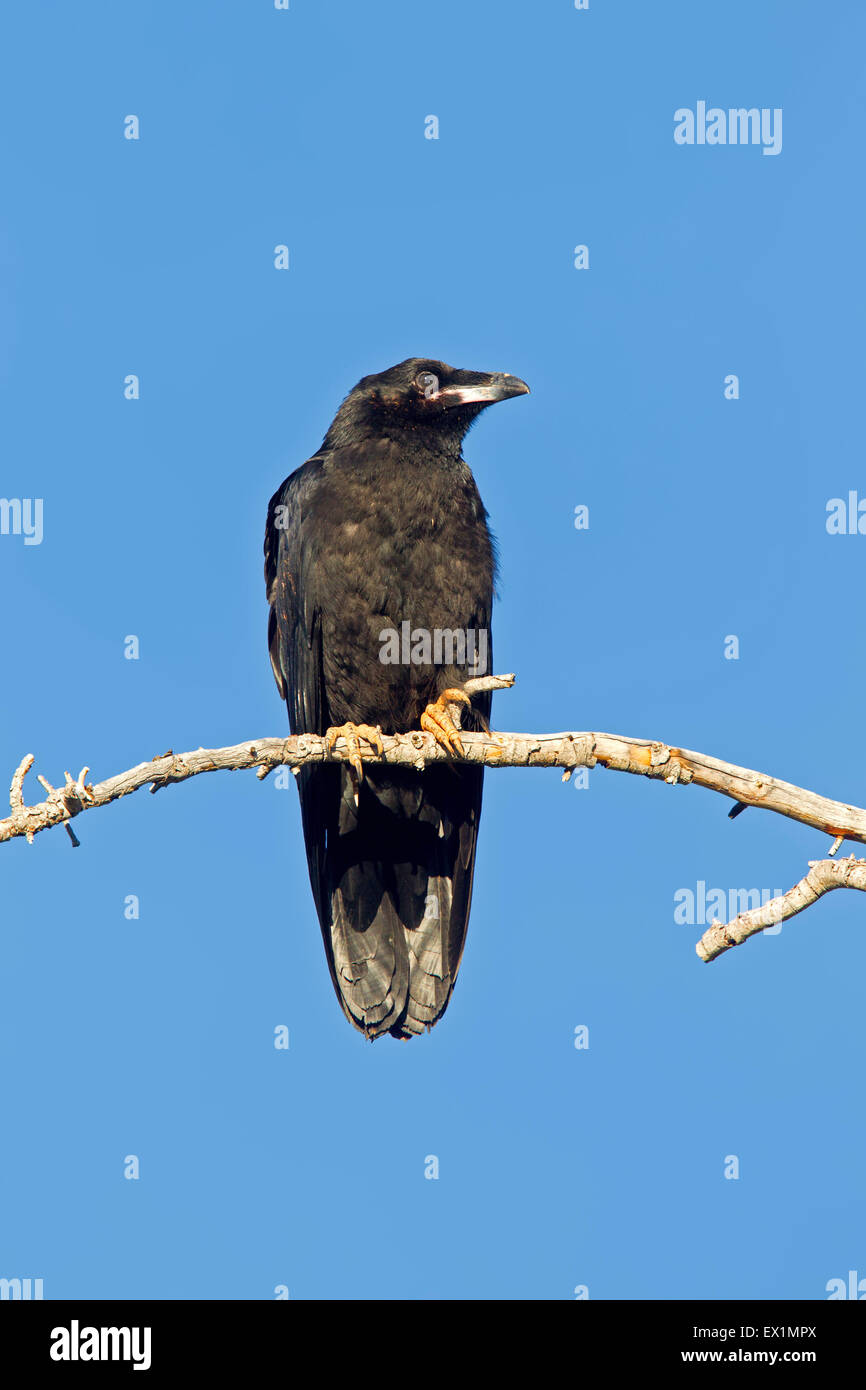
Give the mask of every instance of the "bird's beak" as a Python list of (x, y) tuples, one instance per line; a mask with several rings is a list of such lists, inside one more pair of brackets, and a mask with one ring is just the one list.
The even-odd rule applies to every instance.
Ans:
[(461, 374), (463, 379), (442, 388), (435, 396), (445, 408), (473, 404), (487, 405), (519, 395), (529, 393), (529, 386), (518, 377), (507, 373), (479, 373), (467, 372)]

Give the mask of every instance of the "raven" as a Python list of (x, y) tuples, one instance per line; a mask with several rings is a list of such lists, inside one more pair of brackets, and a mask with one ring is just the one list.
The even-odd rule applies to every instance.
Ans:
[(450, 762), (419, 770), (363, 765), (362, 743), (381, 751), (381, 735), (422, 727), (453, 753), (463, 751), (449, 705), (463, 702), (466, 728), (488, 727), (490, 693), (469, 698), (460, 688), (469, 677), (491, 671), (490, 623), (496, 565), (494, 543), (475, 481), (461, 454), (464, 436), (482, 408), (529, 390), (515, 375), (457, 370), (437, 360), (412, 358), (359, 382), (340, 406), (318, 452), (284, 481), (269, 503), (264, 549), (271, 665), (293, 731), (346, 739), (351, 762), (302, 766), (297, 778), (310, 879), (333, 983), (347, 1019), (368, 1037), (410, 1037), (432, 1027), (446, 1009), (456, 979), (467, 931), (484, 769)]

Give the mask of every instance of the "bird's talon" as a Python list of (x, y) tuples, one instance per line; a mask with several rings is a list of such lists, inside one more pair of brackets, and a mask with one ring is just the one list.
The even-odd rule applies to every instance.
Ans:
[(366, 742), (381, 756), (384, 752), (381, 727), (348, 722), (341, 726), (333, 726), (326, 731), (325, 740), (327, 750), (332, 751), (341, 737), (346, 741), (348, 755), (348, 761), (357, 774), (359, 782), (363, 780), (363, 766), (360, 744), (362, 739)]
[(422, 730), (433, 735), (435, 741), (451, 753), (463, 756), (464, 750), (458, 729), (448, 708), (449, 704), (461, 702), (471, 706), (470, 697), (461, 689), (451, 688), (445, 690), (436, 701), (429, 704), (421, 715), (420, 724)]

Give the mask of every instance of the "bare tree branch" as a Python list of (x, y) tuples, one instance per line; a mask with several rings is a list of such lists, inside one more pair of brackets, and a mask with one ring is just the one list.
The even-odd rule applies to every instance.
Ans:
[(853, 854), (848, 859), (840, 861), (829, 859), (810, 861), (808, 874), (784, 894), (767, 902), (758, 908), (740, 914), (728, 924), (712, 923), (696, 946), (696, 952), (704, 961), (709, 962), (757, 932), (795, 916), (810, 906), (826, 893), (838, 888), (848, 888), (866, 891), (866, 859), (855, 860)]
[[(364, 763), (423, 768), (439, 762), (456, 761), (495, 768), (536, 766), (562, 768), (564, 781), (578, 768), (603, 767), (677, 785), (694, 784), (731, 798), (739, 809), (754, 806), (786, 816), (832, 836), (831, 857), (846, 839), (866, 844), (866, 809), (825, 798), (808, 790), (710, 756), (659, 742), (600, 732), (566, 732), (543, 734), (461, 732), (463, 757), (447, 752), (429, 733), (416, 732), (382, 736), (383, 752), (364, 752)], [(30, 844), (39, 832), (64, 823), (76, 844), (68, 822), (86, 809), (107, 805), (149, 784), (152, 792), (206, 772), (257, 768), (260, 779), (279, 766), (289, 766), (295, 774), (304, 764), (348, 761), (350, 750), (341, 736), (331, 748), (323, 737), (308, 734), (290, 737), (253, 739), (233, 746), (161, 755), (97, 784), (87, 783), (88, 766), (74, 779), (66, 771), (64, 785), (56, 789), (42, 777), (38, 778), (48, 794), (43, 801), (28, 807), (23, 798), (23, 782), (35, 759), (28, 753), (14, 773), (10, 789), (10, 815), (0, 822), (0, 842), (24, 836)], [(826, 892), (839, 887), (866, 890), (866, 861), (852, 859), (837, 862), (831, 858), (811, 862), (810, 873), (786, 894), (725, 924), (712, 923), (695, 949), (708, 962), (766, 927), (798, 914)], [(465, 683), (467, 694), (511, 687), (514, 675), (482, 677)], [(458, 722), (460, 706), (449, 706)]]

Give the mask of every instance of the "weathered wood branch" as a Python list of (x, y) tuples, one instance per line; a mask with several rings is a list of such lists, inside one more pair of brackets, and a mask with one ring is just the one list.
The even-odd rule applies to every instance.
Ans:
[(740, 914), (727, 924), (712, 923), (696, 946), (697, 954), (708, 963), (729, 949), (768, 927), (782, 922), (805, 910), (826, 893), (838, 888), (848, 888), (866, 891), (866, 859), (856, 860), (852, 854), (848, 859), (838, 861), (831, 859), (810, 862), (808, 873), (787, 892), (754, 909)]
[[(439, 762), (456, 761), (494, 768), (519, 767), (557, 767), (566, 781), (577, 768), (603, 767), (677, 785), (697, 785), (731, 798), (739, 807), (754, 806), (791, 818), (832, 836), (831, 856), (845, 839), (866, 844), (866, 810), (710, 756), (655, 741), (600, 732), (564, 732), (544, 734), (461, 732), (463, 757), (448, 753), (429, 734), (418, 731), (382, 737), (383, 751), (364, 750), (365, 763), (423, 768)], [(296, 772), (305, 764), (348, 761), (350, 750), (342, 737), (330, 749), (323, 737), (308, 735), (261, 738), (218, 749), (199, 749), (177, 755), (170, 751), (97, 784), (87, 782), (88, 767), (56, 789), (40, 775), (39, 779), (48, 796), (33, 806), (24, 804), (23, 781), (35, 758), (29, 753), (14, 772), (10, 789), (10, 815), (0, 822), (0, 842), (23, 836), (31, 843), (36, 833), (67, 822), (87, 809), (106, 805), (149, 785), (152, 792), (208, 771), (256, 769), (260, 779), (281, 765)], [(795, 915), (833, 887), (866, 888), (866, 861), (813, 861), (808, 875), (786, 894), (725, 924), (712, 923), (695, 949), (708, 962), (761, 929)], [(467, 693), (509, 688), (515, 681), (512, 674), (467, 681)], [(457, 721), (460, 706), (450, 706)]]

